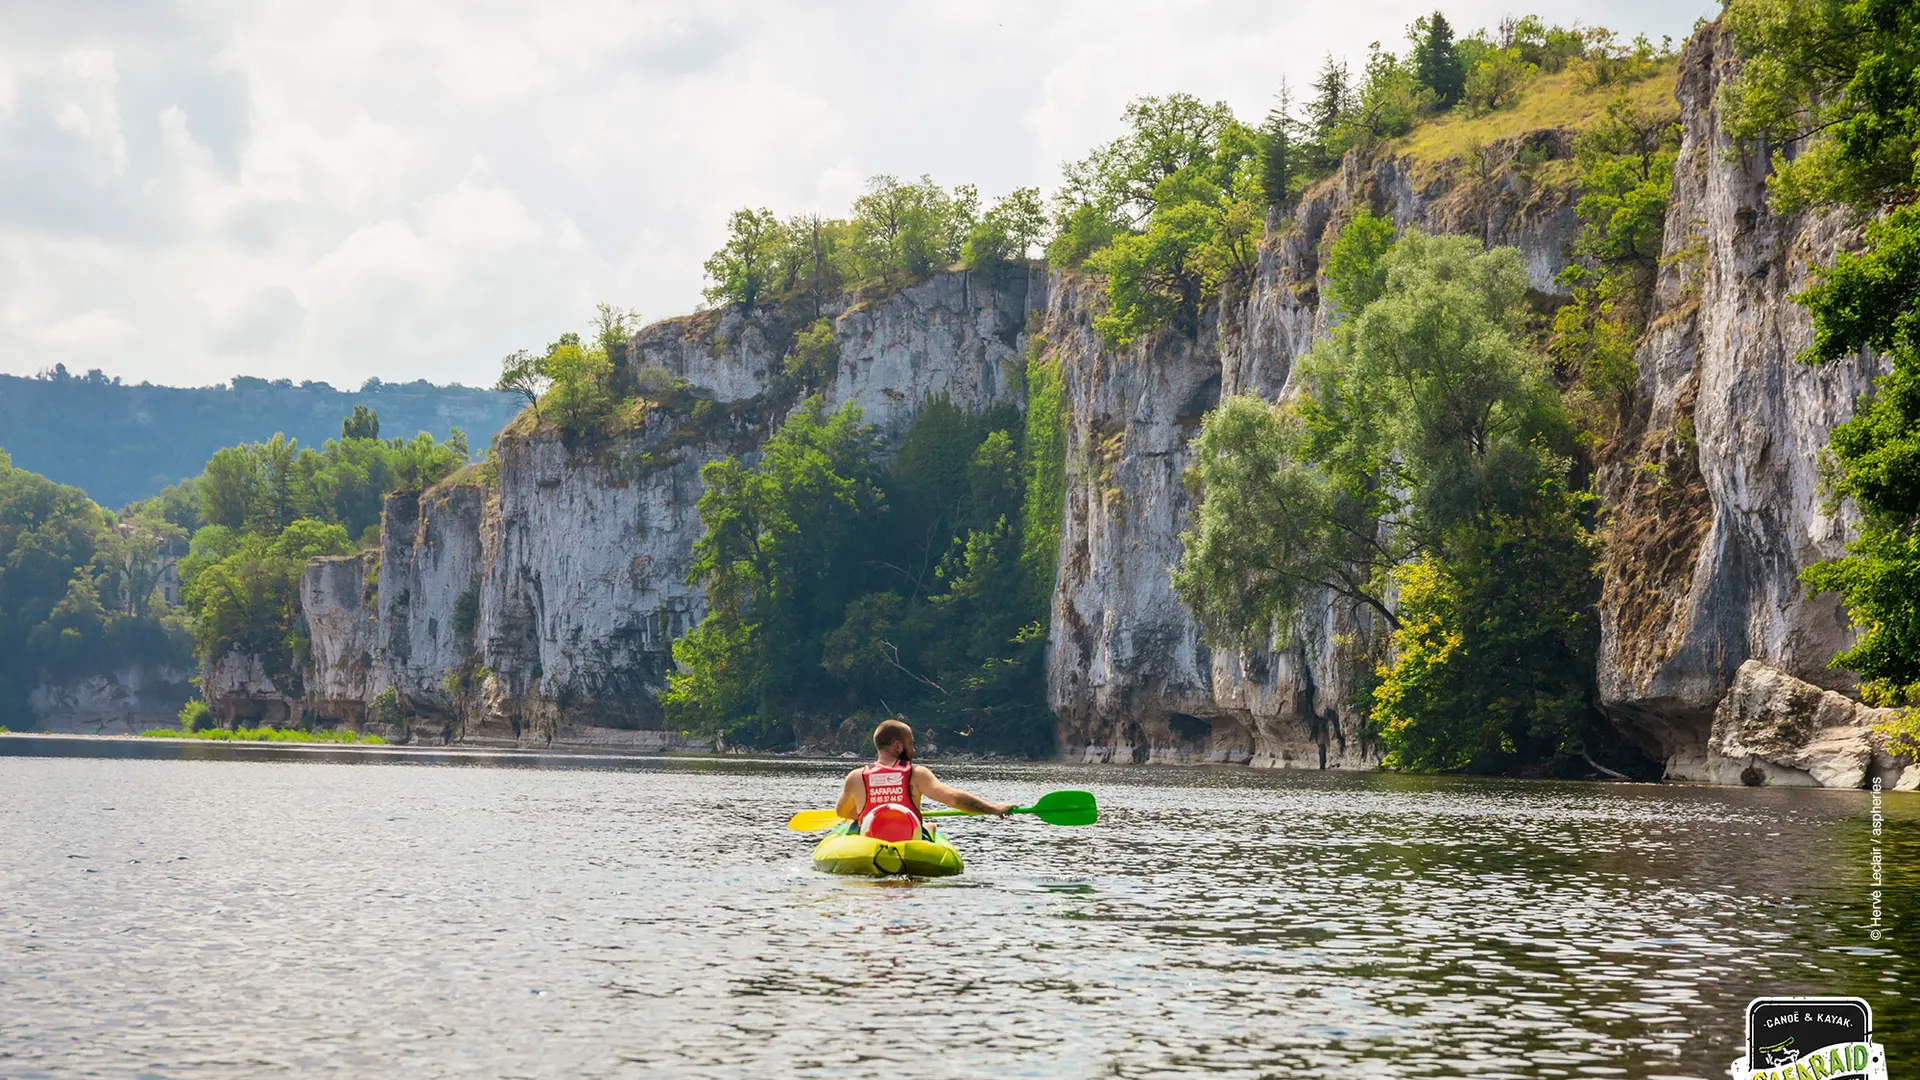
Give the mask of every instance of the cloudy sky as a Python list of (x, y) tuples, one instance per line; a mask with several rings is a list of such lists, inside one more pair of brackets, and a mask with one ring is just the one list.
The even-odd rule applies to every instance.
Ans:
[[(598, 300), (638, 309), (651, 320), (698, 305), (702, 260), (719, 242), (726, 212), (741, 205), (841, 213), (869, 174), (930, 175), (943, 184), (974, 182), (988, 199), (1018, 185), (1052, 186), (1060, 162), (1113, 135), (1127, 98), (1185, 89), (1260, 117), (1283, 76), (1303, 86), (1328, 52), (1357, 59), (1376, 38), (1399, 48), (1407, 23), (1433, 3), (1106, 0), (740, 4), (540, 1), (256, 3), (5, 0), (0, 22), (0, 372), (29, 374), (58, 363), (156, 383), (204, 386), (240, 373), (356, 386), (367, 377), (491, 383), (500, 355), (584, 326)], [(1496, 0), (1458, 0), (1445, 9), (1458, 27), (1485, 26), (1516, 10), (1682, 39), (1715, 0), (1543, 0), (1529, 9)]]

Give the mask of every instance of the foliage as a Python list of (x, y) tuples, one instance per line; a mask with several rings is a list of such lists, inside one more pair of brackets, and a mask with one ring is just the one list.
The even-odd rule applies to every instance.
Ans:
[(1049, 355), (1044, 338), (1036, 336), (1030, 343), (1025, 369), (1027, 406), (1021, 450), (1023, 458), (1020, 521), (1022, 545), (1021, 560), (1035, 591), (1028, 605), (1029, 610), (1046, 611), (1056, 576), (1059, 546), (1065, 509), (1066, 407), (1064, 384), (1057, 357)]
[(542, 357), (537, 357), (526, 350), (517, 350), (503, 357), (501, 364), (501, 373), (493, 388), (498, 391), (514, 393), (524, 398), (528, 406), (535, 409), (537, 414), (539, 400), (547, 392), (552, 380), (545, 370)]
[[(1586, 600), (1593, 550), (1577, 519), (1582, 500), (1566, 489), (1571, 435), (1542, 364), (1522, 347), (1526, 274), (1518, 253), (1461, 237), (1433, 238), (1411, 231), (1382, 252), (1377, 223), (1356, 218), (1335, 243), (1351, 254), (1334, 297), (1351, 316), (1302, 362), (1307, 396), (1279, 406), (1248, 397), (1230, 398), (1204, 421), (1190, 478), (1199, 502), (1173, 585), (1215, 641), (1246, 646), (1284, 635), (1308, 596), (1325, 589), (1394, 628), (1398, 660), (1384, 670), (1374, 709), (1398, 761), (1410, 768), (1505, 769), (1565, 757), (1590, 718), (1585, 702), (1591, 653), (1574, 647), (1591, 626)], [(1429, 607), (1408, 609), (1404, 589), (1428, 586)], [(1551, 569), (1551, 579), (1515, 586), (1521, 576)], [(1398, 614), (1388, 602), (1397, 574), (1402, 604)], [(1401, 567), (1433, 567), (1424, 579)]]
[(995, 203), (971, 229), (960, 253), (960, 262), (970, 270), (980, 273), (992, 273), (1006, 265), (1026, 260), (1033, 246), (1042, 239), (1047, 225), (1045, 209), (1038, 188), (1024, 187), (1016, 189)]
[(1602, 406), (1596, 414), (1610, 417), (1637, 377), (1632, 352), (1644, 324), (1657, 268), (1680, 137), (1678, 120), (1669, 114), (1644, 112), (1620, 98), (1608, 106), (1605, 121), (1576, 137), (1574, 147), (1580, 172), (1582, 196), (1574, 209), (1582, 227), (1573, 249), (1574, 260), (1558, 277), (1573, 299), (1555, 314), (1550, 349), (1564, 372)]
[(1409, 31), (1409, 37), (1415, 44), (1409, 59), (1415, 81), (1432, 95), (1439, 109), (1443, 110), (1451, 108), (1460, 101), (1465, 89), (1466, 71), (1463, 63), (1455, 48), (1453, 29), (1440, 11), (1416, 19)]
[(543, 370), (552, 381), (545, 398), (550, 414), (563, 430), (576, 433), (594, 431), (607, 417), (614, 403), (607, 384), (614, 368), (604, 348), (592, 345), (583, 345), (575, 334), (567, 334), (550, 348), (543, 360)]
[(1284, 81), (1275, 103), (1257, 137), (1261, 189), (1268, 206), (1282, 206), (1291, 201), (1301, 174), (1297, 135), (1299, 124), (1293, 117), (1291, 95)]
[(332, 729), (308, 730), (261, 727), (257, 728), (151, 729), (140, 732), (141, 737), (244, 742), (309, 743), (376, 745), (385, 745), (387, 740), (376, 734), (360, 734), (348, 729)]
[(177, 721), (181, 732), (192, 733), (208, 729), (217, 725), (211, 709), (205, 701), (198, 698), (189, 700), (178, 713)]
[(879, 441), (851, 405), (829, 415), (819, 398), (809, 399), (781, 428), (751, 468), (731, 459), (707, 465), (700, 509), (706, 531), (697, 545), (691, 581), (707, 589), (709, 615), (674, 647), (677, 666), (663, 700), (672, 722), (754, 745), (784, 745), (812, 724), (835, 723), (848, 712), (872, 716), (908, 706), (929, 740), (1036, 752), (1050, 743), (1052, 728), (1040, 691), (1041, 617), (1023, 555), (1024, 462), (1016, 433), (1017, 413), (1007, 407), (973, 414), (938, 396), (927, 401), (886, 469), (878, 465)]
[(1363, 208), (1341, 229), (1329, 251), (1325, 273), (1327, 287), (1334, 309), (1346, 317), (1356, 316), (1381, 295), (1386, 285), (1386, 255), (1393, 245), (1393, 226), (1389, 220), (1375, 216)]
[(343, 420), (341, 430), (341, 440), (360, 439), (375, 439), (379, 437), (380, 426), (377, 412), (364, 405), (355, 404), (351, 414)]
[[(1824, 464), (1830, 493), (1859, 507), (1863, 521), (1845, 556), (1809, 567), (1803, 576), (1815, 589), (1839, 593), (1860, 636), (1832, 662), (1860, 674), (1865, 697), (1884, 706), (1920, 706), (1920, 504), (1920, 273), (1920, 207), (1914, 204), (1920, 173), (1920, 12), (1911, 5), (1862, 0), (1791, 4), (1776, 0), (1733, 0), (1725, 16), (1744, 64), (1722, 94), (1730, 131), (1746, 140), (1768, 139), (1777, 146), (1769, 190), (1778, 209), (1837, 207), (1885, 214), (1866, 229), (1864, 251), (1842, 254), (1800, 298), (1812, 314), (1815, 337), (1803, 359), (1817, 363), (1843, 359), (1870, 348), (1891, 363), (1852, 419), (1833, 430)], [(1902, 746), (1920, 751), (1914, 709), (1887, 732)]]
[(273, 534), (302, 518), (337, 523), (353, 537), (380, 523), (384, 496), (394, 490), (420, 490), (447, 476), (466, 462), (469, 453), (463, 433), (455, 428), (452, 439), (441, 444), (424, 432), (412, 438), (329, 440), (316, 452), (278, 434), (264, 443), (245, 444), (216, 451), (194, 486), (205, 522), (238, 531)]
[(26, 470), (13, 467), (7, 454), (0, 450), (0, 657), (0, 711), (25, 714), (29, 692), (40, 682), (68, 682), (133, 666), (183, 667), (191, 645), (180, 621), (157, 594), (160, 556), (184, 536), (181, 530), (156, 517), (134, 518), (122, 524), (75, 488), (59, 485)]
[(709, 615), (673, 648), (678, 667), (662, 700), (673, 722), (751, 741), (775, 741), (804, 701), (825, 691), (815, 649), (823, 633), (822, 620), (843, 609), (857, 596), (863, 540), (862, 518), (876, 511), (882, 501), (874, 459), (879, 446), (873, 430), (859, 423), (859, 408), (849, 405), (829, 415), (820, 397), (809, 398), (767, 443), (760, 461), (751, 467), (731, 458), (705, 465), (699, 510), (706, 532), (696, 544), (688, 582), (705, 587)]
[(1224, 103), (1206, 105), (1187, 94), (1137, 99), (1125, 111), (1129, 132), (1065, 168), (1066, 183), (1056, 198), (1057, 237), (1048, 254), (1057, 265), (1084, 265), (1107, 276), (1108, 309), (1095, 323), (1111, 345), (1120, 346), (1167, 326), (1190, 335), (1197, 334), (1201, 305), (1224, 287), (1243, 286), (1251, 277), (1265, 220), (1256, 134), (1237, 121)]
[(189, 578), (183, 565), (182, 605), (193, 617), (197, 653), (208, 668), (230, 649), (258, 659), (269, 678), (285, 693), (297, 694), (301, 685), (297, 660), (304, 647), (297, 612), (298, 582), (309, 558), (351, 554), (355, 548), (342, 525), (300, 518), (273, 535), (256, 532), (237, 533), (215, 524), (196, 533), (190, 558), (194, 564)]
[(822, 317), (798, 334), (784, 365), (785, 373), (807, 387), (826, 388), (836, 380), (840, 351), (832, 320)]
[(781, 223), (769, 209), (739, 209), (729, 216), (726, 242), (703, 265), (710, 284), (703, 292), (708, 301), (738, 303), (747, 314), (752, 312), (776, 274), (786, 239)]
[[(1724, 89), (1722, 100), (1729, 132), (1738, 140), (1770, 142), (1775, 148), (1769, 185), (1779, 209), (1789, 210), (1826, 204), (1865, 208), (1909, 202), (1915, 195), (1920, 145), (1920, 8), (1886, 0), (1731, 0), (1724, 17), (1744, 64)], [(1800, 140), (1809, 140), (1803, 152), (1790, 152)]]

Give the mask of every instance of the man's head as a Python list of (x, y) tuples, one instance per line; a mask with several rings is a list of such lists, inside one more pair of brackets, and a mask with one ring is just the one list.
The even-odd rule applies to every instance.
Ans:
[(897, 719), (889, 719), (880, 723), (874, 731), (873, 740), (877, 751), (884, 754), (891, 752), (901, 761), (911, 760), (913, 749), (913, 733), (911, 727), (904, 721)]

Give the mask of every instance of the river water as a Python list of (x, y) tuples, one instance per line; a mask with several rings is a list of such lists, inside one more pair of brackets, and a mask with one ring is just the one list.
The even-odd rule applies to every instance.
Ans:
[[(988, 798), (1025, 800), (1063, 786), (1096, 791), (1104, 820), (1089, 829), (971, 818), (950, 827), (968, 862), (964, 876), (937, 882), (867, 882), (812, 873), (808, 838), (780, 827), (793, 810), (830, 805), (844, 764), (702, 759), (621, 760), (53, 742), (0, 737), (0, 1077), (254, 1077), (309, 1073), (357, 1077), (1105, 1077), (1722, 1076), (1741, 1049), (1744, 1004), (1758, 993), (1845, 994), (1868, 998), (1897, 1076), (1920, 1068), (1919, 798), (1887, 795), (1880, 942), (1871, 941), (1869, 793), (1515, 782), (1213, 769), (956, 766), (941, 772)], [(81, 753), (167, 754), (170, 761), (61, 756)]]

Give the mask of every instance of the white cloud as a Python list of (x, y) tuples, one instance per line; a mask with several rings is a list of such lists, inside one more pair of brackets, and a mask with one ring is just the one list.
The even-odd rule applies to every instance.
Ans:
[[(456, 3), (214, 4), (7, 5), (0, 18), (0, 370), (26, 374), (59, 362), (157, 382), (201, 384), (243, 373), (355, 384), (367, 377), (490, 382), (499, 355), (580, 328), (600, 299), (666, 317), (698, 303), (701, 261), (718, 242), (727, 211), (745, 204), (840, 213), (868, 175), (885, 172), (977, 184), (989, 196), (1023, 184), (1051, 185), (1060, 162), (1113, 135), (1122, 105), (1137, 94), (1188, 90), (1258, 118), (1283, 76), (1303, 87), (1328, 52), (1357, 58), (1377, 38), (1393, 46), (1431, 0), (1303, 5), (1211, 0), (1174, 7), (1142, 0), (980, 1), (967, 5), (844, 3)], [(1541, 15), (1680, 37), (1714, 0), (1552, 1)], [(1456, 26), (1490, 25), (1509, 8), (1475, 0), (1447, 5)]]

